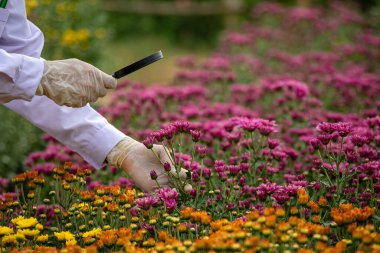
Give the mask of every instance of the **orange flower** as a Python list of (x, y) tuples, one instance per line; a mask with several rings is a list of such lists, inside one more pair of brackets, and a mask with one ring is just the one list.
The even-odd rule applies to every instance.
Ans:
[(289, 230), (290, 228), (290, 224), (287, 222), (281, 221), (279, 225), (278, 226), (279, 231), (280, 231), (284, 232)]
[(118, 200), (121, 205), (123, 205), (127, 203), (128, 202), (128, 198), (126, 194), (122, 193), (124, 194), (120, 194), (118, 197)]
[(347, 243), (344, 241), (339, 241), (335, 246), (336, 251), (334, 252), (343, 252), (345, 251), (347, 247)]
[(39, 185), (43, 185), (45, 183), (45, 179), (37, 175), (37, 176), (34, 177), (33, 182), (34, 184)]
[(63, 168), (67, 171), (71, 170), (72, 166), (72, 162), (65, 162)]
[(66, 173), (64, 176), (64, 180), (70, 183), (74, 181), (76, 179), (75, 175), (74, 175), (71, 173)]
[(117, 203), (115, 202), (111, 202), (110, 204), (109, 202), (106, 206), (107, 210), (111, 211), (109, 212), (114, 212), (118, 211), (118, 207), (119, 208)]
[(307, 243), (309, 240), (309, 239), (306, 235), (302, 234), (298, 234), (300, 235), (297, 235), (296, 239), (298, 243), (303, 244)]
[(299, 253), (314, 253), (314, 251), (309, 249), (305, 249), (304, 248), (300, 249), (296, 252)]
[(127, 197), (127, 202), (132, 205), (134, 203), (135, 197), (135, 190), (127, 189), (125, 193)]
[(299, 212), (298, 208), (294, 206), (292, 206), (290, 210), (290, 213), (293, 215), (300, 213)]
[(347, 212), (353, 209), (353, 205), (350, 203), (344, 203), (340, 204), (339, 208), (344, 212)]
[(259, 238), (256, 236), (252, 236), (248, 238), (247, 238), (244, 243), (247, 248), (256, 248), (258, 246), (259, 242)]
[(78, 168), (76, 174), (78, 177), (82, 177), (83, 178), (86, 174), (85, 170), (82, 168)]
[(22, 183), (26, 181), (26, 174), (24, 173), (20, 174), (19, 174), (13, 177), (12, 181), (17, 184), (18, 183)]
[(265, 225), (268, 227), (274, 227), (276, 224), (277, 216), (273, 215), (269, 215), (271, 216), (266, 217)]
[(116, 242), (118, 238), (117, 239), (116, 231), (113, 229), (109, 230), (107, 230), (102, 232), (99, 236), (99, 240), (106, 246), (109, 247), (115, 245)]
[(327, 206), (328, 202), (326, 198), (324, 197), (320, 197), (318, 201), (318, 204), (323, 207), (326, 206)]
[(211, 229), (214, 231), (220, 230), (223, 226), (227, 220), (225, 219), (220, 220), (212, 221), (210, 224)]
[(364, 221), (366, 220), (373, 215), (374, 215), (375, 211), (375, 208), (372, 208), (367, 206), (361, 209), (357, 208), (356, 208), (353, 210), (355, 214), (356, 220), (359, 221)]
[(187, 225), (184, 223), (180, 223), (177, 227), (178, 231), (181, 232), (186, 232), (187, 230)]
[(278, 217), (284, 217), (285, 215), (286, 214), (284, 209), (282, 208), (276, 208), (275, 215)]
[(186, 209), (181, 210), (181, 215), (183, 219), (189, 219), (191, 216), (192, 212), (194, 212), (193, 208), (189, 207), (184, 208)]
[(113, 185), (115, 186), (110, 186), (109, 189), (109, 193), (116, 197), (120, 195), (121, 191), (120, 186), (118, 185)]
[(315, 201), (311, 200), (308, 203), (309, 208), (310, 206), (311, 211), (313, 214), (317, 214), (321, 212), (321, 209), (319, 205)]
[(156, 243), (157, 242), (153, 239), (155, 238), (148, 238), (147, 240), (143, 242), (143, 246), (150, 247), (154, 247)]
[(264, 207), (263, 215), (265, 216), (269, 216), (274, 214), (275, 212), (275, 208), (271, 207), (266, 207), (265, 209)]
[(251, 221), (254, 221), (258, 219), (260, 215), (258, 211), (253, 211), (246, 215), (246, 218)]
[(303, 194), (305, 195), (298, 195), (298, 203), (302, 205), (306, 204), (307, 203), (309, 199), (309, 195), (307, 194)]
[(84, 191), (80, 193), (82, 200), (82, 201), (86, 202), (90, 202), (94, 200), (95, 198), (95, 193), (90, 191)]
[(212, 219), (211, 220), (211, 216), (208, 215), (206, 211), (196, 211), (191, 214), (191, 220), (194, 221), (200, 221), (201, 223), (206, 225), (210, 223)]
[(298, 199), (298, 203), (302, 205), (307, 203), (309, 199), (309, 196), (307, 192), (304, 188), (299, 188), (297, 191)]
[(327, 243), (321, 241), (317, 241), (315, 245), (315, 249), (318, 251), (322, 251), (328, 247)]
[(144, 235), (143, 231), (140, 230), (136, 232), (136, 233), (132, 235), (131, 241), (136, 242), (141, 242), (143, 239)]
[(54, 173), (60, 176), (63, 176), (65, 173), (65, 169), (62, 167), (57, 167), (54, 169)]
[(164, 241), (166, 241), (169, 237), (168, 232), (164, 231), (160, 231), (158, 234), (158, 236), (159, 240)]
[(290, 216), (288, 221), (291, 226), (296, 226), (298, 224), (298, 220), (300, 220), (296, 217), (294, 216)]
[(132, 232), (131, 228), (127, 228), (123, 227), (124, 228), (120, 228), (117, 232), (117, 235), (120, 237), (128, 237), (130, 236)]
[(315, 223), (320, 223), (321, 221), (321, 216), (320, 215), (316, 215), (312, 217), (312, 222)]

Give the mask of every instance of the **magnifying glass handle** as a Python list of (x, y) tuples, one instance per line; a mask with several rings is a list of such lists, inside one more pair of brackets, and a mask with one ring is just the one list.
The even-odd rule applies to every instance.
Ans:
[(161, 51), (159, 51), (155, 53), (142, 59), (123, 68), (115, 72), (112, 76), (117, 79), (119, 79), (140, 69), (157, 61), (163, 58), (163, 55)]

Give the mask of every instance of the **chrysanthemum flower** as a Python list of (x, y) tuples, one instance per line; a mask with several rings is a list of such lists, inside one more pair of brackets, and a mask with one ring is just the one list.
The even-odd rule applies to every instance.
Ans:
[(12, 228), (3, 226), (0, 226), (0, 236), (8, 235), (13, 233), (14, 232)]
[(36, 218), (32, 217), (28, 218), (24, 218), (23, 216), (18, 216), (18, 217), (11, 220), (11, 222), (15, 224), (19, 229), (29, 228), (33, 228), (34, 227), (38, 224), (38, 220)]

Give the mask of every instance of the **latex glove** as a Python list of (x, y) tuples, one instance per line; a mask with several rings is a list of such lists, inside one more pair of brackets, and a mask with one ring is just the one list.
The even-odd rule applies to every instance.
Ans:
[(39, 86), (35, 95), (45, 95), (59, 105), (65, 105), (71, 107), (82, 107), (90, 102), (95, 102), (98, 98), (106, 95), (108, 89), (113, 89), (116, 87), (117, 83), (116, 79), (91, 65), (77, 59), (66, 59), (68, 60), (46, 61), (44, 63), (44, 72)]
[[(160, 187), (171, 187), (168, 174), (164, 169), (163, 164), (167, 161), (171, 166), (171, 172), (175, 171), (170, 159), (167, 155), (163, 146), (159, 145), (154, 145), (153, 150), (155, 154), (151, 150), (146, 148), (143, 144), (129, 137), (126, 137), (114, 147), (107, 157), (108, 163), (119, 168), (123, 168), (127, 173), (135, 182), (138, 187), (144, 191), (151, 192)], [(151, 179), (150, 173), (153, 169), (157, 174), (157, 182)], [(159, 187), (157, 184), (158, 181)]]

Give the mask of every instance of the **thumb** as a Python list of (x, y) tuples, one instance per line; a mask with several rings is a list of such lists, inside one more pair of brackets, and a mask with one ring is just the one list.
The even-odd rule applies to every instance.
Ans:
[(104, 86), (107, 89), (115, 89), (117, 85), (117, 79), (103, 72), (101, 72), (101, 74)]

